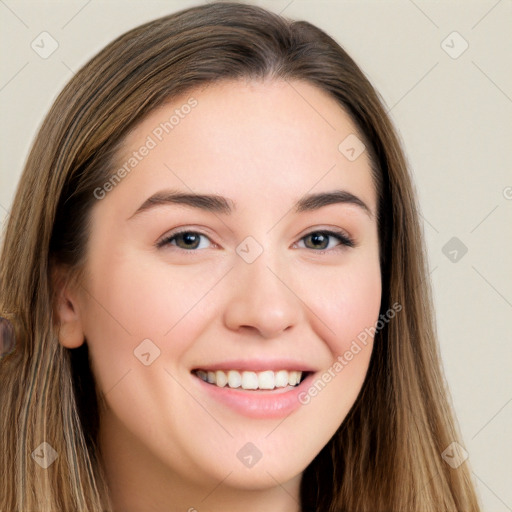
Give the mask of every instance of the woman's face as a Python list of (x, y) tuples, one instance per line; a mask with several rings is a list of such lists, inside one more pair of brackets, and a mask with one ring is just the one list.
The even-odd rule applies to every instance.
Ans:
[[(378, 321), (381, 291), (375, 190), (368, 155), (357, 138), (354, 124), (333, 99), (305, 82), (270, 81), (265, 83), (223, 82), (189, 93), (151, 113), (128, 137), (117, 159), (118, 178), (94, 193), (99, 198), (93, 210), (87, 267), (88, 276), (71, 300), (90, 353), (93, 372), (107, 407), (101, 411), (101, 445), (106, 461), (121, 461), (124, 473), (150, 472), (212, 489), (221, 481), (228, 487), (261, 489), (298, 481), (301, 473), (340, 426), (360, 391), (368, 367), (373, 339), (364, 332)], [(305, 380), (294, 386), (298, 371)], [(72, 346), (63, 333), (61, 343)]]

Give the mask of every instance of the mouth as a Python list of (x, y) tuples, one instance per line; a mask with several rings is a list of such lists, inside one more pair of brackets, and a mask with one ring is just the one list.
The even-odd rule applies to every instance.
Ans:
[(260, 371), (222, 370), (215, 370), (197, 369), (192, 371), (193, 375), (200, 379), (204, 382), (220, 388), (240, 389), (246, 391), (258, 391), (289, 390), (299, 386), (302, 381), (307, 378), (310, 372), (297, 370), (280, 370), (274, 371), (270, 370)]
[(198, 366), (191, 370), (191, 374), (195, 387), (206, 403), (216, 404), (215, 407), (220, 406), (230, 414), (234, 412), (239, 415), (255, 419), (272, 419), (282, 418), (298, 410), (302, 405), (300, 397), (311, 384), (318, 370), (306, 363), (297, 360), (293, 362), (289, 359), (241, 359), (221, 362), (205, 366)]

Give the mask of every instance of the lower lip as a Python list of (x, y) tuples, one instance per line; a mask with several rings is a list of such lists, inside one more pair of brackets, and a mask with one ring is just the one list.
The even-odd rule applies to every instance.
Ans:
[(207, 383), (198, 377), (194, 376), (202, 390), (215, 400), (225, 405), (234, 410), (238, 413), (248, 417), (265, 419), (268, 418), (281, 418), (287, 416), (296, 410), (302, 404), (299, 400), (299, 394), (308, 388), (313, 378), (314, 374), (309, 374), (300, 384), (286, 391), (278, 388), (271, 391), (249, 391), (238, 388), (234, 389), (227, 387), (219, 387), (213, 384)]

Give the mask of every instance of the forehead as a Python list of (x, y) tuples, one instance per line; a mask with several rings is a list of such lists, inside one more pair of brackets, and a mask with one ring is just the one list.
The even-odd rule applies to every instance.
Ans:
[(152, 193), (156, 184), (200, 191), (213, 188), (218, 193), (232, 196), (235, 190), (239, 196), (261, 194), (270, 201), (269, 189), (276, 191), (278, 201), (284, 191), (299, 197), (314, 188), (323, 189), (345, 186), (365, 195), (365, 202), (371, 205), (374, 201), (373, 182), (367, 150), (354, 159), (354, 151), (347, 153), (347, 145), (359, 153), (364, 146), (355, 124), (341, 106), (326, 92), (307, 82), (278, 80), (259, 82), (239, 81), (220, 82), (197, 88), (185, 93), (153, 111), (128, 135), (118, 156), (117, 165), (136, 164), (131, 167), (127, 181), (142, 194)]

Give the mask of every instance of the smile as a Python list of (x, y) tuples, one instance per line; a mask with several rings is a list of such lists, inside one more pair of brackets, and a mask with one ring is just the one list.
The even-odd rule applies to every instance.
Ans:
[[(214, 368), (199, 368), (192, 370), (191, 374), (197, 384), (197, 388), (207, 401), (211, 400), (243, 416), (262, 419), (283, 418), (302, 406), (298, 396), (310, 386), (317, 372), (300, 364), (292, 365), (288, 362), (289, 369), (278, 369), (281, 365), (275, 362), (269, 363), (243, 362), (238, 364), (228, 365), (224, 363), (224, 369)], [(266, 367), (274, 366), (274, 370), (262, 370)], [(240, 368), (237, 370), (229, 370), (230, 366)], [(301, 367), (301, 370), (291, 369)]]
[(195, 375), (205, 382), (212, 384), (218, 387), (228, 387), (232, 389), (241, 388), (245, 390), (273, 390), (277, 388), (282, 388), (295, 387), (301, 382), (303, 375), (303, 371), (292, 371), (284, 370), (274, 371), (268, 370), (259, 372), (230, 370), (226, 371), (220, 370), (215, 371), (195, 370)]

